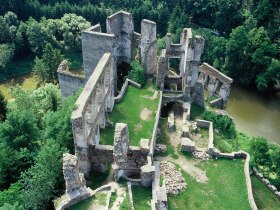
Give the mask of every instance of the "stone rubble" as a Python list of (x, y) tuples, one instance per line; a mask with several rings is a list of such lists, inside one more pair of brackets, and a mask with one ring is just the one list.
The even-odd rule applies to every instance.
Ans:
[(203, 151), (195, 151), (191, 154), (196, 158), (200, 160), (205, 161), (206, 161), (212, 158), (209, 154)]
[(181, 170), (177, 171), (176, 168), (175, 164), (166, 161), (163, 161), (160, 163), (160, 167), (161, 175), (164, 179), (165, 180), (166, 190), (168, 195), (174, 195), (179, 193), (185, 189), (186, 189), (187, 185), (182, 175)]

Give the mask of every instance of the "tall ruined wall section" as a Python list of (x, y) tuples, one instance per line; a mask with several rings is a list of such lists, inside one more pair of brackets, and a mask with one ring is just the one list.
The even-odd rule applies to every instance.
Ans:
[(99, 137), (100, 128), (105, 128), (106, 122), (106, 112), (112, 110), (114, 103), (114, 88), (113, 65), (114, 61), (110, 53), (105, 53), (99, 62), (93, 73), (88, 80), (81, 94), (77, 100), (75, 104), (75, 109), (72, 113), (71, 119), (72, 121), (72, 127), (74, 139), (76, 156), (78, 157), (78, 162), (80, 169), (83, 173), (87, 175), (89, 173), (91, 165), (89, 158), (89, 146), (99, 144), (100, 136)]
[(157, 47), (156, 28), (156, 24), (155, 22), (144, 19), (141, 23), (141, 39), (140, 50), (141, 62), (144, 68), (145, 72), (147, 76), (153, 76), (156, 74), (158, 62), (157, 59)]
[(116, 39), (116, 44), (114, 48), (114, 55), (116, 58), (117, 63), (125, 62), (126, 63), (130, 63), (131, 59), (133, 59), (132, 56), (132, 44), (134, 33), (134, 24), (132, 15), (130, 13), (122, 11), (120, 11), (110, 16), (106, 19), (106, 23), (107, 33), (111, 34), (115, 34), (114, 35)]
[[(116, 39), (114, 35), (113, 34), (101, 33), (100, 28), (96, 25), (82, 32), (82, 43), (83, 61), (84, 69), (86, 78), (88, 79), (92, 74), (100, 60), (104, 54), (105, 53), (114, 53), (114, 49), (116, 45)], [(113, 68), (117, 68), (114, 65)]]

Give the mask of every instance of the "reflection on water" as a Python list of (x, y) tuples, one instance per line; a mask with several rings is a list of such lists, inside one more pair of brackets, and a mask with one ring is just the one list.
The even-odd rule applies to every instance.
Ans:
[(235, 119), (236, 125), (238, 130), (242, 132), (246, 133), (251, 136), (262, 136), (266, 138), (272, 142), (280, 144), (280, 94), (271, 96), (262, 95), (258, 93), (251, 90), (246, 89), (235, 86), (233, 86), (231, 90), (231, 94), (228, 102), (227, 109), (228, 113)]

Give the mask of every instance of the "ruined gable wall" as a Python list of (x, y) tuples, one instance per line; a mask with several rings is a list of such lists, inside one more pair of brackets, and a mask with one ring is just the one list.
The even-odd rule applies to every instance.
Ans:
[(69, 70), (68, 64), (66, 60), (62, 61), (58, 68), (57, 72), (58, 76), (59, 84), (61, 91), (62, 97), (67, 97), (72, 95), (77, 92), (80, 88), (84, 87), (85, 80), (83, 77), (79, 77), (71, 73)]
[(114, 35), (110, 34), (103, 33), (87, 30), (83, 32), (82, 33), (82, 44), (83, 60), (84, 68), (86, 79), (88, 79), (91, 75), (102, 57), (105, 53), (113, 53), (116, 42)]

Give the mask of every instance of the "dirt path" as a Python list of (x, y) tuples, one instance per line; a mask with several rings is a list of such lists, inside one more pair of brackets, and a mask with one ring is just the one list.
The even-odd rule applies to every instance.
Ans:
[(143, 120), (149, 120), (150, 117), (152, 113), (152, 111), (145, 107), (141, 112), (140, 114), (140, 118)]
[(169, 133), (170, 137), (170, 141), (173, 147), (174, 147), (175, 153), (178, 157), (178, 159), (174, 159), (174, 158), (170, 156), (164, 157), (157, 157), (154, 159), (161, 161), (166, 160), (164, 161), (169, 161), (179, 165), (181, 168), (183, 170), (194, 178), (195, 178), (197, 182), (199, 182), (204, 183), (208, 181), (208, 178), (205, 171), (195, 166), (198, 162), (198, 160), (189, 160), (184, 156), (182, 154), (178, 153), (178, 144), (179, 146), (181, 142), (182, 126), (182, 114), (179, 112), (175, 110), (174, 112), (175, 116), (175, 121), (176, 131)]
[(118, 184), (116, 183), (114, 184), (117, 184), (113, 187), (115, 187), (117, 197), (114, 203), (113, 204), (112, 208), (109, 209), (113, 210), (119, 210), (120, 206), (123, 202), (125, 198), (126, 194), (126, 189)]

